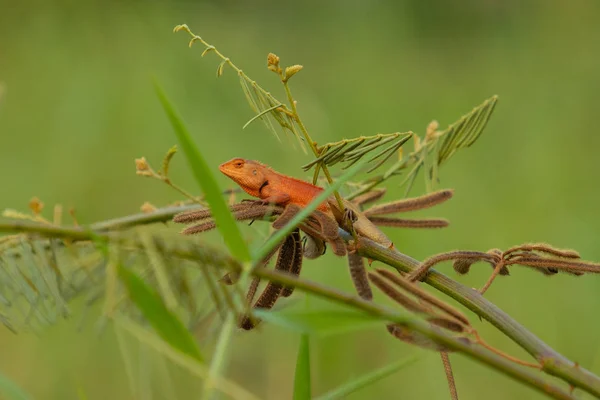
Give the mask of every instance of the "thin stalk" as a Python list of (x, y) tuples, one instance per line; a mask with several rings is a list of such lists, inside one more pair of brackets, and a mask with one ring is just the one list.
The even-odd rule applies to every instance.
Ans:
[[(181, 30), (185, 31), (192, 36), (190, 43), (190, 47), (193, 42), (200, 42), (205, 46), (207, 50), (214, 53), (224, 62), (236, 72), (240, 76), (244, 78), (247, 82), (256, 83), (238, 67), (227, 57), (222, 54), (215, 46), (211, 45), (199, 36), (195, 35), (189, 28), (186, 24), (175, 27), (174, 31), (179, 31)], [(253, 86), (266, 97), (275, 103), (281, 103), (276, 99), (268, 92), (261, 87), (257, 85)], [(285, 104), (280, 105), (285, 113), (289, 110)]]
[[(308, 143), (315, 156), (317, 159), (320, 155), (315, 143), (310, 136), (307, 129), (301, 119), (297, 111), (296, 104), (294, 100), (289, 86), (288, 81), (283, 79), (282, 75), (282, 80), (291, 109), (295, 119), (305, 139)], [(333, 183), (333, 179), (326, 165), (322, 162), (321, 167), (327, 179), (329, 184), (332, 185)], [(343, 201), (340, 195), (337, 190), (333, 192), (341, 212), (345, 209)]]
[[(600, 378), (566, 358), (537, 337), (485, 298), (478, 292), (455, 281), (431, 268), (423, 281), (443, 293), (453, 298), (481, 317), (487, 320), (531, 355), (539, 362), (544, 372), (559, 377), (572, 385), (583, 389), (600, 398)], [(380, 261), (403, 272), (409, 273), (421, 266), (418, 261), (395, 250), (387, 249), (368, 239), (361, 238), (358, 247), (358, 253), (371, 259)]]
[(210, 366), (207, 377), (204, 383), (202, 391), (201, 399), (210, 399), (215, 388), (215, 384), (214, 381), (222, 376), (222, 371), (226, 363), (229, 344), (235, 325), (235, 313), (229, 312), (220, 334)]
[(405, 314), (363, 299), (355, 295), (342, 292), (336, 289), (303, 279), (299, 279), (291, 275), (268, 269), (255, 269), (252, 273), (256, 276), (285, 285), (294, 286), (297, 290), (309, 293), (362, 310), (370, 314), (392, 322), (399, 323), (411, 330), (418, 332), (426, 336), (452, 350), (460, 352), (473, 359), (483, 363), (553, 398), (560, 399), (576, 399), (569, 392), (546, 381), (532, 371), (509, 361), (491, 352), (485, 348), (466, 343), (443, 331), (435, 328), (422, 319)]
[[(424, 282), (461, 303), (478, 315), (487, 320), (535, 358), (540, 363), (542, 370), (600, 398), (600, 378), (587, 370), (569, 360), (542, 341), (516, 321), (482, 296), (478, 292), (459, 283), (436, 271), (432, 268), (425, 277)], [(101, 231), (94, 231), (77, 227), (62, 227), (19, 220), (0, 222), (0, 231), (8, 232), (36, 234), (41, 236), (74, 240), (91, 240), (101, 238), (107, 239), (116, 233), (111, 234)], [(341, 296), (331, 289), (324, 290), (319, 285), (261, 268), (255, 268), (250, 274), (271, 280), (341, 302), (369, 312), (373, 307), (380, 312), (382, 307), (371, 302), (366, 302), (355, 296), (345, 295)], [(409, 273), (421, 265), (418, 261), (395, 250), (385, 248), (368, 239), (361, 238), (358, 247), (359, 254), (384, 263), (401, 271)], [(203, 244), (202, 248), (180, 248), (168, 250), (172, 255), (214, 265), (228, 265), (232, 268), (242, 268), (237, 261), (215, 249), (214, 250)], [(518, 379), (533, 382), (530, 378), (523, 378), (522, 373), (530, 376), (531, 372), (510, 370), (508, 374)], [(476, 347), (456, 342), (456, 349), (462, 351), (466, 348), (472, 353)], [(506, 369), (514, 368), (514, 364), (503, 359), (497, 363), (495, 359), (489, 363), (507, 365)], [(481, 358), (474, 356), (487, 364), (491, 356)], [(352, 238), (349, 233), (342, 231), (346, 238)], [(141, 243), (133, 243), (135, 247), (143, 248)], [(540, 384), (547, 388), (547, 383), (540, 381)], [(137, 239), (129, 236), (128, 241)], [(424, 333), (421, 329), (415, 330)]]
[(458, 395), (456, 385), (452, 368), (448, 353), (445, 351), (440, 351), (441, 358), (448, 383), (450, 394), (452, 400), (459, 400)]

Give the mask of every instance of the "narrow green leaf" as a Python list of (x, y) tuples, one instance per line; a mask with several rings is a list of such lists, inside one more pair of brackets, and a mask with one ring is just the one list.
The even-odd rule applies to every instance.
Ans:
[(359, 172), (362, 167), (369, 161), (364, 159), (363, 159), (347, 171), (330, 186), (328, 187), (308, 205), (300, 212), (283, 228), (275, 232), (263, 246), (254, 253), (252, 259), (254, 264), (256, 264), (268, 254), (272, 248), (282, 241), (297, 225), (307, 217), (321, 204), (325, 201), (346, 182)]
[(243, 129), (244, 129), (257, 119), (270, 112), (283, 105), (281, 104), (277, 104), (264, 110), (249, 120), (242, 128)]
[(402, 369), (412, 364), (418, 360), (418, 358), (413, 356), (398, 361), (376, 370), (368, 373), (358, 378), (353, 379), (346, 383), (318, 397), (317, 400), (326, 400), (343, 399), (352, 393), (375, 383), (380, 380), (385, 378)]
[(311, 379), (310, 356), (310, 338), (308, 334), (301, 334), (300, 341), (296, 364), (294, 383), (294, 387), (293, 400), (311, 400)]
[(229, 313), (221, 330), (214, 354), (210, 366), (207, 379), (205, 380), (201, 398), (204, 399), (208, 399), (212, 398), (211, 394), (217, 379), (221, 378), (222, 372), (226, 365), (230, 340), (235, 326), (235, 313)]
[(182, 322), (166, 308), (159, 295), (142, 280), (136, 275), (128, 269), (119, 264), (118, 270), (119, 276), (124, 284), (131, 299), (141, 311), (144, 316), (161, 338), (171, 345), (174, 348), (200, 361), (204, 360), (193, 337), (187, 330)]
[(14, 382), (3, 374), (0, 372), (0, 390), (1, 398), (9, 400), (20, 400), (33, 399), (27, 393)]
[(229, 210), (210, 168), (202, 156), (198, 148), (194, 143), (189, 132), (183, 122), (181, 118), (166, 96), (166, 95), (156, 80), (154, 83), (156, 92), (180, 142), (181, 146), (193, 172), (197, 182), (205, 194), (208, 203), (212, 211), (218, 228), (232, 254), (242, 261), (250, 261), (250, 254), (236, 223)]
[(327, 309), (272, 311), (262, 310), (258, 309), (254, 311), (256, 316), (263, 320), (300, 333), (307, 334), (312, 334), (320, 337), (345, 333), (352, 331), (365, 329), (381, 325), (381, 319), (368, 314), (347, 309)]

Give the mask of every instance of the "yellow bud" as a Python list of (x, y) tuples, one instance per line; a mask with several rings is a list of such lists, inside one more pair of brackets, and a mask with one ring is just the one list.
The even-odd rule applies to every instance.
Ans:
[(183, 30), (184, 31), (191, 32), (186, 24), (182, 24), (180, 25), (175, 26), (173, 32), (178, 32)]
[(145, 158), (146, 157), (142, 157), (138, 159), (135, 159), (136, 170), (136, 174), (138, 175), (145, 176), (153, 176), (153, 172), (150, 167)]
[(437, 131), (439, 127), (439, 125), (438, 121), (434, 120), (428, 124), (428, 125), (426, 129), (425, 141), (428, 142), (436, 138), (437, 136)]
[(29, 203), (29, 207), (31, 211), (32, 211), (34, 215), (40, 215), (44, 207), (44, 203), (38, 198), (37, 197), (33, 197), (30, 201)]
[(155, 206), (148, 202), (144, 202), (140, 208), (140, 210), (144, 213), (151, 213), (157, 210), (157, 209)]
[(279, 65), (280, 59), (278, 56), (273, 53), (269, 53), (267, 57), (267, 65), (269, 66), (273, 66), (278, 67)]
[(142, 157), (138, 159), (135, 159), (136, 169), (137, 173), (138, 172), (148, 171), (150, 168), (145, 157)]
[(285, 68), (285, 79), (286, 81), (298, 72), (303, 69), (303, 66), (301, 65), (293, 65)]
[(414, 138), (414, 148), (416, 152), (420, 151), (421, 149), (421, 141), (419, 136), (415, 135)]

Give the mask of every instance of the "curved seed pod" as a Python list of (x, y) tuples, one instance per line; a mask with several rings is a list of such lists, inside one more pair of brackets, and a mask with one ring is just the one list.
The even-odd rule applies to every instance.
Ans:
[(351, 202), (357, 206), (362, 206), (369, 203), (374, 202), (378, 200), (384, 196), (387, 190), (383, 188), (375, 189), (360, 195), (354, 198)]
[(366, 270), (364, 261), (363, 257), (356, 252), (349, 252), (347, 258), (348, 256), (348, 262), (350, 275), (353, 283), (357, 292), (360, 297), (366, 300), (372, 300), (373, 296)]
[(415, 345), (423, 348), (432, 350), (439, 351), (451, 352), (452, 350), (448, 349), (447, 347), (437, 343), (423, 334), (417, 332), (411, 331), (405, 327), (399, 324), (387, 324), (386, 327), (389, 333), (401, 340), (407, 343)]
[(436, 308), (466, 326), (470, 326), (470, 323), (468, 319), (463, 313), (426, 291), (421, 289), (419, 285), (409, 281), (396, 273), (389, 270), (377, 268), (377, 273), (385, 277), (392, 282), (406, 291), (417, 297), (422, 301)]
[(419, 210), (432, 207), (448, 200), (453, 197), (453, 190), (447, 189), (435, 192), (418, 197), (405, 199), (379, 205), (369, 208), (363, 212), (367, 216), (382, 215), (401, 212), (405, 212)]
[(178, 223), (186, 223), (195, 222), (202, 219), (211, 218), (212, 214), (211, 210), (207, 208), (203, 208), (205, 209), (194, 210), (183, 212), (178, 214), (173, 217), (173, 222)]
[(471, 265), (476, 262), (476, 260), (468, 259), (458, 259), (454, 261), (453, 265), (453, 269), (459, 274), (463, 275), (467, 274), (470, 270)]
[[(212, 218), (212, 211), (208, 208), (203, 208), (201, 209), (186, 211), (178, 214), (173, 217), (173, 222), (178, 223), (187, 223), (196, 222), (200, 220), (208, 218)], [(230, 211), (234, 213), (241, 210), (254, 207), (246, 202), (241, 203), (234, 204), (230, 207)]]
[[(288, 272), (296, 276), (299, 276), (301, 271), (303, 259), (303, 253), (301, 237), (298, 228), (288, 237), (292, 237), (294, 242), (294, 246), (293, 259), (289, 266)], [(288, 297), (294, 292), (294, 287), (284, 287), (281, 295), (284, 297)]]
[[(464, 275), (470, 272), (470, 267), (471, 269), (472, 264), (482, 261), (483, 262), (487, 262), (494, 270), (497, 264), (489, 260), (478, 260), (459, 258), (454, 261), (453, 265), (453, 269), (459, 274)], [(498, 273), (501, 275), (510, 275), (509, 270), (506, 266), (503, 266)]]
[(311, 215), (319, 224), (321, 228), (321, 232), (324, 237), (328, 239), (331, 239), (339, 236), (338, 229), (339, 227), (337, 221), (333, 219), (323, 212), (316, 209)]
[(600, 264), (591, 263), (561, 259), (548, 259), (536, 257), (524, 257), (511, 260), (506, 264), (517, 264), (537, 268), (553, 268), (557, 270), (573, 274), (574, 275), (581, 275), (585, 273), (600, 273)]
[(343, 256), (347, 255), (346, 244), (342, 238), (338, 237), (336, 239), (326, 242), (330, 244), (333, 253), (338, 256)]
[[(504, 276), (508, 276), (510, 275), (510, 271), (508, 267), (505, 265), (503, 265), (500, 269), (498, 273), (499, 275)], [(494, 270), (496, 266), (490, 263), (491, 266)]]
[(373, 223), (378, 226), (396, 227), (409, 228), (443, 228), (449, 226), (449, 221), (445, 219), (404, 219), (385, 217), (368, 216), (368, 219)]
[(280, 216), (273, 222), (272, 226), (276, 229), (280, 229), (284, 227), (288, 223), (301, 211), (301, 207), (297, 205), (293, 204), (288, 204), (284, 209)]
[(527, 243), (529, 244), (524, 244), (508, 249), (504, 254), (511, 254), (518, 251), (535, 251), (539, 252), (544, 253), (558, 257), (574, 259), (580, 258), (579, 253), (574, 250), (568, 249), (558, 249), (544, 243)]
[(428, 270), (438, 263), (445, 261), (460, 259), (468, 259), (476, 261), (486, 261), (494, 264), (500, 261), (500, 257), (494, 254), (472, 251), (454, 251), (452, 252), (442, 253), (431, 257), (423, 261), (420, 266), (412, 271), (406, 278), (410, 281), (415, 281), (424, 279), (427, 274)]
[(414, 300), (398, 290), (385, 280), (379, 275), (369, 271), (369, 279), (386, 295), (406, 309), (412, 312), (432, 315), (432, 310), (428, 307)]
[(181, 231), (181, 233), (185, 235), (189, 235), (196, 234), (208, 231), (213, 229), (216, 228), (216, 224), (214, 220), (210, 220), (205, 222), (188, 227)]
[[(292, 234), (288, 235), (282, 245), (277, 258), (275, 269), (279, 271), (294, 273), (293, 269), (297, 259), (296, 254), (300, 254), (301, 261), (301, 245), (299, 231), (296, 229)], [(281, 284), (274, 282), (269, 282), (252, 308), (271, 309), (282, 294), (284, 288)], [(253, 329), (261, 321), (244, 314), (239, 321), (239, 326), (246, 330)], [(253, 300), (258, 284), (254, 285), (256, 278), (253, 281), (247, 297), (248, 303)], [(296, 244), (300, 242), (300, 247)]]
[[(270, 206), (245, 206), (239, 207), (235, 209), (234, 214), (235, 219), (239, 221), (253, 219), (260, 219), (272, 214), (277, 214), (281, 210)], [(182, 233), (187, 235), (201, 233), (216, 228), (216, 223), (212, 218), (199, 224), (190, 226), (182, 231)], [(201, 210), (195, 215), (205, 215), (208, 210)]]

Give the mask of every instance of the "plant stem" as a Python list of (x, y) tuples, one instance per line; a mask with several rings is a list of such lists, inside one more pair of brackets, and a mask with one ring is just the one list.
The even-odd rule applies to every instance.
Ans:
[[(600, 398), (600, 378), (569, 360), (542, 341), (476, 291), (461, 284), (436, 271), (432, 268), (425, 277), (424, 282), (461, 303), (478, 315), (487, 320), (534, 357), (541, 365), (543, 371), (560, 378), (572, 385), (583, 389)], [(94, 224), (88, 229), (77, 227), (63, 227), (20, 220), (0, 222), (0, 232), (37, 234), (44, 237), (60, 238), (70, 240), (92, 240), (100, 237), (107, 238), (111, 235), (106, 231), (140, 224), (165, 221), (184, 209), (191, 209), (195, 207), (188, 206), (159, 210), (155, 213), (134, 215)], [(381, 307), (371, 302), (366, 302), (355, 296), (341, 295), (332, 289), (323, 289), (320, 285), (297, 279), (262, 268), (253, 269), (252, 275), (256, 276), (299, 288), (367, 311), (375, 309), (381, 312)], [(410, 272), (420, 265), (418, 261), (395, 250), (385, 248), (368, 239), (361, 238), (357, 249), (360, 255), (382, 262), (404, 272)], [(203, 245), (201, 250), (196, 245), (196, 250), (181, 249), (171, 250), (172, 255), (213, 265), (227, 265), (233, 268), (241, 268), (239, 262), (217, 250)], [(531, 371), (511, 370), (510, 375), (522, 380), (522, 373), (530, 377)], [(472, 346), (453, 342), (458, 351), (468, 350), (467, 354), (474, 351)], [(510, 368), (517, 368), (511, 363), (503, 359), (497, 362)], [(353, 238), (349, 233), (342, 231), (346, 239)], [(487, 355), (485, 359), (499, 357)], [(419, 332), (426, 333), (420, 329), (414, 328)], [(438, 332), (434, 335), (443, 335)]]
[[(574, 386), (579, 387), (600, 398), (600, 378), (569, 360), (538, 338), (484, 297), (478, 292), (455, 281), (435, 270), (431, 269), (423, 281), (443, 293), (453, 298), (481, 317), (487, 320), (531, 355), (539, 362), (544, 372), (559, 377)], [(409, 273), (419, 267), (420, 263), (416, 260), (395, 250), (387, 249), (368, 239), (361, 238), (358, 247), (359, 254), (368, 258), (380, 261), (401, 271)]]
[[(315, 156), (317, 159), (319, 156), (319, 152), (314, 142), (310, 136), (308, 132), (297, 111), (297, 108), (289, 87), (288, 81), (283, 79), (282, 75), (282, 82), (284, 86), (288, 100), (296, 121), (299, 127)], [(321, 167), (327, 179), (329, 184), (332, 185), (333, 183), (333, 179), (326, 165), (322, 162)], [(341, 212), (345, 211), (345, 207), (341, 197), (337, 190), (333, 192)]]
[[(268, 92), (258, 85), (254, 85), (256, 82), (247, 75), (238, 67), (227, 57), (222, 54), (215, 46), (211, 45), (199, 36), (195, 34), (190, 30), (186, 24), (175, 27), (175, 31), (181, 30), (185, 31), (192, 37), (192, 41), (190, 43), (190, 47), (193, 42), (197, 41), (201, 43), (208, 49), (216, 54), (219, 58), (233, 69), (236, 73), (247, 81), (253, 84), (256, 89), (275, 104), (280, 104), (280, 102), (276, 99)], [(280, 106), (286, 111), (288, 111), (287, 107), (284, 103)]]
[(311, 293), (338, 303), (345, 304), (392, 322), (399, 323), (411, 330), (418, 332), (451, 349), (462, 353), (473, 359), (480, 361), (521, 382), (556, 399), (575, 399), (570, 393), (557, 386), (551, 384), (540, 377), (534, 372), (509, 361), (497, 355), (482, 347), (463, 342), (443, 331), (435, 328), (422, 319), (404, 314), (372, 302), (364, 300), (356, 295), (348, 294), (312, 281), (297, 278), (288, 274), (265, 268), (252, 270), (253, 275), (288, 286), (292, 286), (301, 291)]

